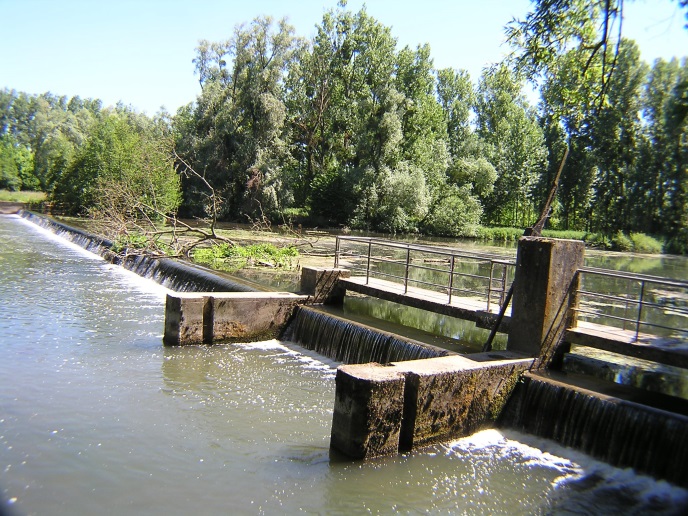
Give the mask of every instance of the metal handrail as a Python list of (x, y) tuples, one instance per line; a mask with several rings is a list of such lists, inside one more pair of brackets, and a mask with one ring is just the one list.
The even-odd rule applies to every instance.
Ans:
[[(466, 294), (485, 298), (488, 312), (497, 292), (499, 301), (504, 300), (509, 284), (508, 276), (514, 277), (510, 270), (515, 265), (514, 261), (500, 256), (481, 253), (471, 253), (445, 248), (398, 242), (366, 237), (337, 236), (335, 252), (335, 267), (341, 267), (341, 257), (359, 259), (365, 262), (364, 266), (347, 266), (354, 273), (360, 273), (366, 277), (366, 284), (369, 284), (372, 275), (402, 284), (406, 295), (412, 285), (421, 285), (447, 294), (447, 304), (451, 304), (458, 294)], [(468, 260), (479, 264), (489, 264), (490, 271), (488, 276), (458, 271), (457, 261)], [(412, 253), (422, 253), (427, 261), (428, 255), (436, 257), (448, 266), (444, 268), (413, 263)], [(440, 283), (414, 277), (413, 271), (427, 271), (431, 274), (446, 275), (447, 281)], [(485, 283), (485, 289), (477, 290), (457, 285), (457, 278), (462, 278)], [(378, 264), (395, 264), (404, 267), (403, 276), (380, 270)], [(392, 250), (405, 253), (402, 260), (374, 253), (378, 249)], [(366, 250), (357, 252), (344, 252), (341, 245), (347, 241), (363, 246)], [(495, 273), (501, 267), (501, 275)], [(493, 284), (498, 281), (498, 288)]]
[[(388, 279), (403, 286), (404, 293), (408, 293), (411, 284), (424, 286), (447, 293), (447, 303), (452, 304), (457, 294), (484, 297), (488, 311), (498, 301), (503, 304), (513, 273), (515, 261), (500, 256), (483, 253), (472, 253), (445, 248), (391, 241), (368, 237), (337, 236), (335, 255), (335, 267), (341, 266), (341, 257), (363, 260), (363, 264), (351, 264), (348, 268), (354, 273), (365, 275), (367, 285), (373, 276)], [(682, 318), (678, 323), (650, 320), (649, 314), (660, 309), (666, 310), (667, 306), (654, 301), (650, 296), (655, 295), (657, 286), (685, 292), (688, 300), (688, 282), (669, 278), (589, 267), (583, 267), (578, 271), (579, 279), (586, 275), (595, 275), (617, 279), (622, 282), (623, 293), (596, 292), (581, 288), (582, 281), (578, 282), (574, 304), (571, 308), (574, 322), (582, 317), (606, 318), (608, 326), (613, 326), (614, 321), (621, 322), (624, 330), (631, 329), (635, 341), (639, 340), (642, 328), (664, 330), (670, 332), (672, 336), (688, 334), (688, 330), (681, 324), (688, 315), (688, 301), (685, 306), (671, 306), (670, 311)], [(458, 261), (473, 261), (479, 265), (489, 263), (489, 276), (459, 271)], [(428, 255), (440, 258), (447, 266), (443, 268), (414, 263), (411, 253), (422, 253), (427, 261)], [(422, 270), (437, 275), (446, 275), (447, 281), (443, 282), (414, 278), (413, 272)], [(395, 264), (404, 268), (403, 275), (396, 274), (380, 269), (379, 264)], [(485, 283), (485, 288), (480, 290), (459, 283), (458, 278)], [(343, 251), (341, 246), (348, 242), (366, 247), (365, 251)], [(403, 257), (397, 258), (386, 256), (382, 253), (374, 254), (377, 249), (403, 252)], [(588, 301), (596, 299), (603, 303), (602, 309), (591, 309), (586, 305)], [(623, 315), (618, 315), (619, 305), (623, 311)], [(633, 282), (636, 286), (634, 295)]]
[[(578, 270), (579, 277), (587, 274), (618, 279), (626, 283), (624, 294), (607, 293), (595, 292), (581, 288), (582, 281), (579, 281), (579, 286), (576, 292), (577, 304), (572, 307), (576, 322), (581, 316), (600, 317), (613, 321), (621, 321), (624, 330), (629, 326), (634, 333), (633, 341), (639, 341), (641, 328), (654, 328), (688, 336), (688, 330), (678, 323), (674, 325), (664, 324), (648, 320), (647, 311), (658, 309), (666, 309), (666, 306), (648, 299), (648, 292), (652, 292), (651, 286), (660, 287), (667, 287), (685, 292), (688, 300), (688, 282), (684, 281), (643, 274), (639, 274), (588, 267), (584, 267)], [(598, 309), (594, 310), (580, 306), (586, 303), (582, 300), (595, 299), (603, 300), (606, 304), (607, 311)], [(686, 307), (672, 306), (671, 310), (681, 317), (688, 317), (688, 303)], [(615, 301), (624, 307), (624, 316), (612, 313)], [(632, 295), (632, 282), (637, 284), (638, 295)], [(632, 316), (628, 315), (629, 310), (634, 307)]]

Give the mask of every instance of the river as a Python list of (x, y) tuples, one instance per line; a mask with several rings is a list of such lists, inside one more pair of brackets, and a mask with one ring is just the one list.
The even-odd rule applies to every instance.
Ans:
[(570, 514), (574, 513), (679, 514), (688, 504), (688, 491), (628, 471), (616, 469), (551, 443), (513, 432), (489, 430), (464, 439), (407, 454), (362, 462), (351, 462), (329, 453), (329, 437), (334, 396), (335, 365), (283, 341), (176, 348), (162, 346), (165, 290), (65, 242), (15, 216), (0, 216), (0, 493), (1, 511), (11, 515), (50, 514), (386, 514), (397, 512), (408, 514)]

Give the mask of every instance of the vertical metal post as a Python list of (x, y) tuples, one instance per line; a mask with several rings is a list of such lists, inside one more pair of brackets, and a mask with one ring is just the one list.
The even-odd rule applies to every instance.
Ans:
[(407, 243), (406, 265), (405, 268), (404, 292), (405, 295), (408, 291), (408, 279), (409, 275), (410, 255), (410, 247)]
[(369, 240), (368, 245), (367, 268), (366, 266), (366, 286), (369, 282), (370, 269), (371, 257), (371, 252), (372, 242), (373, 241)]
[(641, 320), (643, 304), (644, 293), (645, 287), (645, 281), (641, 279), (641, 290), (640, 294), (638, 311), (636, 323), (635, 341), (637, 341), (639, 336), (639, 328)]
[(500, 297), (500, 305), (503, 305), (505, 301), (505, 295), (507, 290), (506, 287), (508, 276), (508, 268), (507, 264), (502, 264), (501, 288)]
[(491, 296), (493, 280), (493, 275), (495, 263), (491, 260), (490, 263), (490, 268), (489, 281), (487, 295), (487, 308), (486, 308), (489, 313), (490, 310), (491, 300)]
[(335, 269), (339, 267), (339, 263), (340, 243), (340, 239), (338, 235), (336, 238), (335, 252), (334, 265)]
[(455, 262), (455, 256), (453, 255), (451, 256), (450, 269), (449, 285), (448, 294), (449, 298), (448, 299), (448, 304), (451, 304), (452, 299), (453, 285), (454, 276)]
[[(629, 322), (628, 317), (629, 306), (629, 302), (628, 298), (626, 298), (623, 319), (623, 330), (627, 330), (627, 323)], [(628, 296), (628, 292), (626, 295)]]

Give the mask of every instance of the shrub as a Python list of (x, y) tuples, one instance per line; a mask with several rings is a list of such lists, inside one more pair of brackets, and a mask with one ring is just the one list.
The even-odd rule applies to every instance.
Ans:
[(633, 243), (631, 239), (621, 231), (619, 231), (611, 238), (611, 246), (613, 250), (618, 251), (629, 252), (633, 250)]
[(582, 231), (570, 230), (543, 230), (543, 236), (548, 237), (561, 239), (582, 240), (584, 241), (586, 237), (586, 232)]
[(678, 233), (670, 238), (666, 243), (665, 252), (673, 254), (677, 254), (688, 255), (688, 228), (682, 228)]
[(478, 232), (478, 237), (485, 240), (504, 242), (514, 241), (519, 239), (523, 234), (525, 230), (517, 228), (495, 227), (481, 227)]
[(193, 261), (205, 264), (221, 270), (235, 271), (250, 265), (258, 265), (291, 268), (292, 264), (292, 259), (299, 256), (298, 250), (294, 246), (278, 247), (268, 243), (243, 246), (224, 243), (207, 247), (195, 249), (192, 256)]
[(113, 242), (112, 251), (119, 253), (128, 249), (133, 249), (140, 250), (145, 249), (150, 246), (151, 242), (146, 235), (139, 233), (128, 233), (117, 237)]
[(643, 253), (658, 254), (662, 252), (662, 243), (654, 238), (642, 233), (631, 233), (630, 238), (633, 244), (633, 248), (635, 252)]

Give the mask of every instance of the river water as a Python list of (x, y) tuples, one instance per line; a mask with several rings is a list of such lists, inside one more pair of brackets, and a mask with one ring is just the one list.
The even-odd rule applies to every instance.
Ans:
[(17, 514), (361, 514), (417, 513), (492, 514), (572, 514), (622, 512), (626, 514), (678, 514), (688, 506), (688, 491), (628, 471), (615, 469), (549, 442), (508, 431), (489, 430), (461, 440), (404, 455), (361, 462), (349, 462), (329, 453), (329, 437), (334, 397), (335, 365), (283, 342), (174, 348), (162, 346), (165, 290), (58, 239), (19, 218), (0, 215), (0, 499), (0, 513)]

